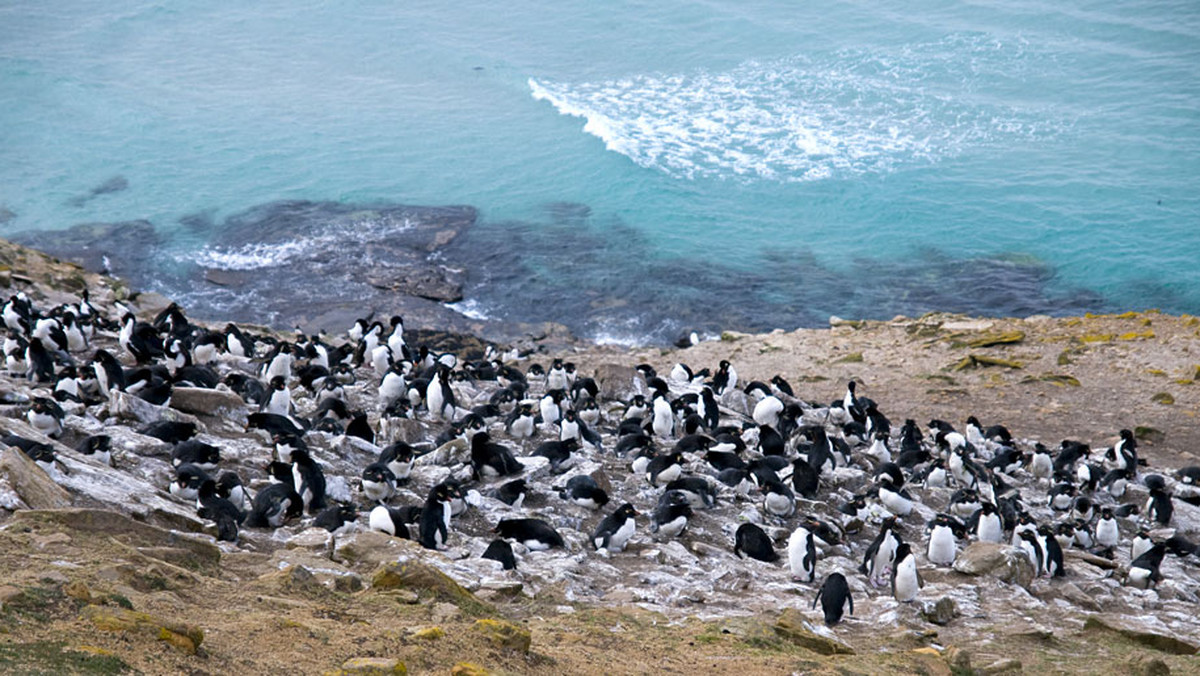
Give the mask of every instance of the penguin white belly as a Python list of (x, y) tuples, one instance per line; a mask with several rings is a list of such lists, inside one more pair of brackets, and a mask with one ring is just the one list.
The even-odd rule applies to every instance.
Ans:
[(610, 552), (619, 552), (624, 550), (627, 543), (634, 533), (636, 528), (635, 519), (629, 518), (625, 522), (617, 531), (610, 536), (609, 541), (606, 547)]
[(926, 478), (925, 485), (927, 487), (946, 487), (946, 472), (944, 468), (939, 467), (931, 470), (930, 471)]
[(1148, 569), (1137, 567), (1131, 567), (1127, 579), (1127, 585), (1142, 589), (1148, 589), (1152, 572)]
[(939, 525), (934, 527), (931, 533), (928, 548), (928, 559), (933, 563), (940, 565), (952, 565), (956, 556), (956, 547), (955, 538), (952, 531), (949, 527)]
[(1033, 475), (1038, 478), (1047, 478), (1053, 473), (1053, 467), (1051, 459), (1048, 454), (1035, 454), (1030, 466), (1030, 470)]
[(786, 496), (778, 493), (768, 493), (764, 501), (764, 507), (766, 511), (776, 516), (786, 517), (791, 515), (795, 508), (795, 504), (793, 500)]
[(393, 490), (392, 485), (387, 482), (379, 482), (363, 479), (362, 484), (363, 491), (369, 500), (376, 501), (387, 500), (392, 496)]
[(904, 497), (898, 493), (889, 490), (885, 488), (880, 488), (879, 493), (880, 500), (887, 509), (893, 514), (897, 516), (906, 516), (910, 514), (913, 507), (912, 500)]
[(920, 587), (918, 576), (915, 556), (909, 555), (896, 566), (894, 584), (895, 590), (894, 595), (897, 601), (904, 603), (909, 603), (917, 597)]
[(803, 528), (799, 528), (789, 537), (788, 551), (789, 566), (793, 579), (812, 581), (814, 574), (814, 567), (806, 559), (808, 555), (808, 542), (809, 532)]
[(1003, 539), (1003, 534), (1002, 521), (998, 515), (994, 514), (990, 515), (981, 515), (977, 531), (978, 540), (982, 542), (1001, 543)]
[(395, 526), (387, 507), (380, 505), (370, 511), (368, 523), (370, 530), (383, 532), (393, 536), (395, 535)]
[(682, 466), (678, 464), (672, 464), (659, 472), (656, 478), (656, 482), (660, 484), (664, 484), (672, 482), (679, 478), (682, 473)]
[(681, 515), (671, 521), (658, 525), (658, 533), (663, 536), (669, 538), (678, 537), (686, 527), (688, 522), (687, 517)]
[(534, 539), (522, 540), (522, 544), (528, 549), (532, 551), (544, 551), (550, 549), (550, 545), (540, 540)]

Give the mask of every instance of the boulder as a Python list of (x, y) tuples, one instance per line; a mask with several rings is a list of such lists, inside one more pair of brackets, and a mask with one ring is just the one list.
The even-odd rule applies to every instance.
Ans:
[(69, 507), (71, 503), (71, 495), (63, 488), (54, 482), (46, 472), (24, 453), (16, 448), (7, 448), (0, 451), (0, 483), (7, 483), (20, 499), (24, 506), (33, 509), (56, 509)]
[(458, 662), (451, 669), (451, 676), (489, 676), (490, 672), (485, 668), (476, 664), (468, 662)]
[(147, 424), (161, 420), (196, 423), (199, 430), (204, 429), (196, 417), (173, 409), (168, 406), (159, 406), (124, 392), (115, 390), (110, 393), (110, 399), (107, 405), (110, 415), (127, 420), (132, 420), (142, 424)]
[(194, 655), (204, 638), (203, 630), (193, 625), (169, 621), (149, 614), (118, 607), (89, 605), (84, 608), (82, 616), (102, 631), (117, 631), (137, 634), (163, 641), (184, 653)]
[(385, 676), (404, 675), (408, 673), (406, 666), (401, 660), (390, 658), (366, 657), (356, 657), (345, 661), (339, 670), (326, 673), (337, 676)]
[(427, 597), (453, 604), (469, 614), (479, 615), (494, 612), (490, 606), (476, 598), (467, 590), (441, 571), (429, 565), (413, 560), (386, 564), (378, 569), (372, 579), (371, 588), (377, 590), (407, 589), (416, 592), (423, 598)]
[(969, 575), (989, 575), (1006, 582), (1017, 584), (1025, 589), (1029, 589), (1035, 577), (1034, 567), (1025, 554), (1013, 547), (996, 543), (974, 542), (960, 552), (953, 566), (956, 571)]
[(602, 401), (614, 400), (627, 401), (639, 393), (645, 393), (646, 389), (644, 381), (633, 367), (617, 364), (606, 363), (598, 366), (593, 376), (599, 391), (599, 396)]
[(1116, 633), (1142, 645), (1167, 653), (1177, 655), (1195, 655), (1199, 650), (1198, 646), (1162, 631), (1155, 630), (1136, 620), (1124, 618), (1109, 614), (1096, 614), (1088, 617), (1084, 626), (1084, 631), (1107, 631)]
[(529, 651), (531, 643), (531, 633), (526, 629), (508, 621), (495, 619), (479, 619), (474, 625), (475, 630), (483, 634), (485, 638), (498, 647), (504, 649), (524, 653)]
[(921, 614), (927, 621), (940, 626), (944, 626), (950, 623), (958, 614), (957, 608), (953, 599), (949, 597), (943, 597), (935, 603), (925, 603), (921, 609)]
[(798, 609), (790, 608), (784, 611), (776, 622), (774, 627), (776, 632), (780, 637), (808, 650), (824, 655), (846, 654), (851, 655), (856, 653), (852, 648), (834, 639), (819, 635), (809, 629), (802, 613)]
[(214, 417), (237, 417), (244, 421), (246, 413), (246, 405), (239, 395), (227, 390), (185, 387), (175, 387), (172, 392), (170, 403), (170, 407), (186, 413)]

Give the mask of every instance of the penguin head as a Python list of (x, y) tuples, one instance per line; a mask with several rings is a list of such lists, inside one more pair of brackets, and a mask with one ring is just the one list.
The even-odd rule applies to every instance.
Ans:
[(638, 513), (631, 503), (625, 503), (618, 508), (614, 514), (617, 518), (627, 519), (632, 518), (638, 515)]
[(277, 391), (281, 391), (285, 390), (287, 386), (285, 377), (281, 375), (272, 378), (269, 384), (273, 390)]

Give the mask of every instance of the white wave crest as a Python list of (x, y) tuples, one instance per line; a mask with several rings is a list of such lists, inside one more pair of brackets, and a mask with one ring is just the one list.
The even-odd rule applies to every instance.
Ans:
[(344, 221), (331, 222), (319, 234), (297, 238), (284, 242), (254, 243), (235, 248), (207, 246), (187, 256), (191, 261), (203, 267), (230, 270), (250, 270), (281, 266), (314, 253), (330, 249), (345, 249), (348, 242), (360, 244), (385, 240), (396, 233), (413, 228), (415, 224), (407, 218), (391, 219), (352, 218)]
[(973, 93), (981, 84), (1003, 76), (1006, 68), (1017, 70), (1027, 56), (1023, 45), (1007, 46), (985, 38), (955, 36), (934, 44), (907, 46), (892, 53), (842, 52), (821, 63), (800, 56), (768, 63), (748, 62), (726, 73), (697, 72), (683, 75), (647, 75), (594, 83), (573, 83), (528, 79), (532, 98), (549, 102), (561, 114), (585, 119), (584, 131), (641, 166), (684, 177), (729, 176), (790, 182), (888, 171), (900, 165), (935, 161), (974, 145), (1047, 133), (1053, 122)]

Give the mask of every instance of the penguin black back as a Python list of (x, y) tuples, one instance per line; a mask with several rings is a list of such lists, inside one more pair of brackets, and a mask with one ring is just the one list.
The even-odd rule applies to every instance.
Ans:
[(831, 626), (840, 622), (846, 607), (848, 604), (850, 614), (853, 615), (853, 602), (848, 583), (843, 574), (836, 572), (830, 574), (825, 580), (813, 602), (812, 607), (815, 608), (818, 601), (821, 603), (826, 624)]

